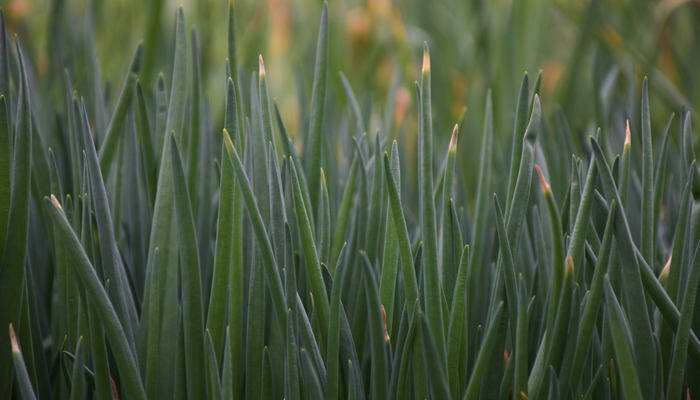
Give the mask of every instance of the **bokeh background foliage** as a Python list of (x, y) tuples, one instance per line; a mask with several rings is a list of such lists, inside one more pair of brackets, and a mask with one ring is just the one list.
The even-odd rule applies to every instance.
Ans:
[[(330, 101), (345, 101), (337, 72), (342, 70), (354, 87), (364, 111), (369, 114), (372, 103), (383, 104), (396, 73), (406, 92), (400, 96), (410, 103), (413, 81), (419, 77), (415, 63), (424, 40), (433, 48), (435, 131), (441, 141), (447, 142), (451, 125), (467, 106), (472, 116), (483, 115), (483, 95), (488, 87), (493, 90), (496, 139), (506, 145), (522, 71), (529, 71), (533, 78), (542, 69), (542, 98), (546, 109), (562, 107), (573, 129), (582, 130), (593, 124), (623, 132), (625, 118), (638, 113), (631, 100), (644, 74), (649, 75), (653, 111), (662, 110), (660, 116), (684, 107), (697, 111), (700, 98), (700, 79), (697, 72), (700, 61), (700, 8), (697, 1), (669, 0), (520, 0), (436, 0), (432, 1), (410, 0), (330, 1), (329, 14), (330, 30), (329, 90), (335, 92)], [(174, 9), (182, 3), (189, 26), (198, 31), (202, 52), (202, 74), (215, 116), (222, 116), (224, 89), (222, 82), (226, 54), (227, 0), (2, 0), (9, 31), (22, 37), (41, 77), (68, 67), (79, 91), (88, 85), (89, 74), (80, 74), (88, 31), (94, 32), (94, 49), (107, 84), (114, 88), (131, 60), (123, 54), (131, 54), (139, 41), (145, 40), (146, 58), (141, 80), (152, 83), (160, 70), (170, 77), (172, 47), (161, 43), (172, 43)], [(236, 0), (239, 66), (248, 71), (256, 70), (258, 53), (263, 52), (271, 73), (269, 82), (287, 125), (298, 125), (299, 91), (310, 92), (316, 28), (308, 22), (319, 20), (319, 2), (307, 0)], [(594, 111), (598, 99), (605, 104), (614, 104), (621, 97), (628, 103), (622, 114), (603, 106), (599, 117)], [(466, 118), (466, 125), (478, 128), (478, 118)], [(330, 108), (339, 114), (345, 108), (338, 103)], [(653, 123), (662, 128), (665, 121), (658, 117)]]

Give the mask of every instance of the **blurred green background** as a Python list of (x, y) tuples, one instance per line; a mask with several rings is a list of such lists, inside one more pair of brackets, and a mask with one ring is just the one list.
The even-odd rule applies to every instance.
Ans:
[[(493, 91), (497, 148), (509, 149), (515, 99), (523, 72), (528, 70), (533, 84), (538, 71), (542, 70), (541, 95), (549, 119), (562, 108), (573, 131), (585, 138), (598, 125), (611, 132), (615, 142), (622, 142), (625, 118), (631, 118), (633, 129), (638, 125), (638, 94), (642, 76), (650, 76), (653, 134), (658, 138), (671, 112), (690, 108), (696, 117), (700, 95), (700, 1), (671, 0), (491, 0), (390, 0), (346, 1), (329, 1), (331, 33), (330, 41), (329, 100), (336, 115), (346, 112), (339, 71), (348, 77), (374, 132), (382, 127), (382, 111), (392, 106), (396, 132), (415, 132), (414, 83), (420, 71), (420, 45), (427, 40), (432, 50), (434, 122), (438, 145), (446, 144), (451, 128), (467, 108), (465, 127), (467, 136), (480, 133), (486, 89)], [(89, 86), (90, 74), (78, 70), (92, 36), (108, 103), (112, 104), (138, 41), (145, 40), (147, 62), (141, 78), (147, 88), (161, 70), (168, 80), (175, 7), (184, 5), (189, 30), (196, 29), (200, 37), (206, 93), (218, 127), (223, 108), (228, 0), (43, 0), (2, 0), (10, 33), (17, 33), (29, 49), (37, 75), (59, 76), (64, 67), (70, 71), (78, 91)], [(264, 56), (273, 96), (277, 101), (292, 135), (301, 130), (310, 92), (320, 2), (307, 0), (235, 0), (241, 75), (257, 70), (258, 53)], [(461, 140), (466, 164), (476, 165), (477, 143)], [(393, 81), (400, 85), (395, 102), (386, 102)], [(496, 170), (508, 168), (500, 161), (508, 152), (497, 152)]]

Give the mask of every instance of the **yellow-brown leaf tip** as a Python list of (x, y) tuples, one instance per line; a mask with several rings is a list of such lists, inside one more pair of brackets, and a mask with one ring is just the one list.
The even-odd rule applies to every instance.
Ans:
[(670, 266), (672, 261), (672, 256), (669, 256), (669, 258), (667, 261), (667, 262), (663, 268), (660, 275), (660, 278), (667, 278), (669, 274), (670, 270)]
[(629, 120), (626, 120), (626, 128), (624, 145), (625, 147), (629, 147), (631, 144), (631, 133), (630, 129)]
[(259, 54), (259, 76), (262, 78), (264, 78), (266, 74), (263, 58), (261, 54)]
[(574, 266), (573, 258), (570, 256), (568, 256), (566, 262), (566, 268), (565, 275), (568, 276), (573, 272)]
[(20, 350), (19, 345), (17, 341), (12, 322), (9, 325), (9, 333), (10, 335), (12, 352), (16, 354), (21, 354)]
[(453, 153), (455, 153), (457, 149), (458, 130), (458, 124), (455, 124), (453, 130), (450, 141), (449, 147), (449, 151)]
[(422, 69), (422, 73), (428, 73), (430, 70), (430, 56), (427, 47), (427, 45), (424, 49), (423, 56)]
[(51, 202), (61, 211), (63, 211), (63, 209), (61, 205), (53, 193), (52, 195), (51, 193), (50, 198)]
[(538, 176), (543, 194), (548, 195), (552, 192), (550, 186), (546, 180), (540, 168), (536, 163), (534, 167), (538, 175)]
[(389, 342), (390, 341), (390, 337), (388, 333), (386, 318), (386, 312), (385, 308), (383, 304), (380, 305), (381, 309), (383, 324), (384, 338), (385, 342)]
[(232, 141), (231, 140), (229, 134), (225, 128), (222, 130), (223, 134), (224, 143), (228, 151), (231, 151), (233, 147)]

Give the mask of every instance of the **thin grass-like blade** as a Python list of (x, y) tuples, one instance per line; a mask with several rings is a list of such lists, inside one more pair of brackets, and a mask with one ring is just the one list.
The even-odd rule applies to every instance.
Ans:
[(518, 292), (517, 305), (517, 313), (516, 338), (514, 352), (514, 371), (513, 392), (516, 397), (527, 392), (528, 366), (528, 341), (529, 332), (528, 328), (529, 324), (527, 288), (522, 272), (518, 277), (517, 288)]
[(552, 253), (551, 258), (552, 262), (551, 267), (551, 276), (552, 281), (547, 308), (547, 328), (551, 331), (554, 325), (558, 305), (563, 281), (565, 265), (564, 258), (562, 225), (559, 210), (554, 199), (549, 183), (546, 180), (539, 166), (535, 165), (541, 185), (542, 194), (546, 202), (549, 215), (550, 224)]
[(234, 112), (239, 116), (236, 120), (236, 126), (237, 130), (234, 130), (227, 128), (230, 132), (243, 132), (243, 121), (244, 117), (243, 110), (243, 105), (241, 99), (241, 93), (238, 76), (238, 58), (237, 51), (236, 28), (236, 23), (234, 5), (234, 0), (229, 0), (228, 11), (227, 44), (227, 52), (230, 71), (230, 75), (234, 88), (236, 98), (239, 99), (234, 108)]
[(108, 125), (104, 140), (99, 150), (99, 155), (101, 168), (104, 178), (108, 177), (113, 165), (119, 145), (119, 141), (126, 121), (128, 112), (132, 101), (134, 89), (141, 65), (143, 54), (143, 46), (139, 44), (137, 48), (120, 93), (115, 110)]
[[(222, 145), (221, 160), (221, 175), (219, 204), (213, 274), (209, 302), (206, 326), (211, 336), (217, 360), (220, 359), (225, 323), (226, 323), (228, 287), (229, 283), (235, 284), (230, 295), (237, 299), (240, 297), (241, 292), (233, 292), (233, 290), (239, 291), (238, 283), (232, 281), (230, 277), (233, 267), (234, 225), (234, 208), (240, 206), (234, 202), (234, 178), (231, 160)], [(229, 325), (233, 325), (237, 330), (241, 327), (239, 322), (229, 321)], [(242, 307), (242, 302), (234, 301), (231, 307)]]
[(104, 330), (96, 313), (92, 304), (86, 304), (89, 327), (89, 337), (90, 351), (94, 373), (95, 396), (101, 398), (109, 398), (111, 395), (111, 380), (108, 359), (107, 347), (106, 347)]
[[(231, 332), (229, 354), (232, 360), (231, 368), (232, 374), (232, 391), (236, 397), (242, 394), (243, 377), (243, 360), (244, 316), (244, 257), (243, 250), (244, 246), (243, 225), (243, 200), (240, 183), (235, 180), (235, 173), (231, 170), (231, 183), (233, 187), (232, 209), (231, 254), (230, 269), (228, 273), (228, 324)], [(237, 108), (238, 100), (233, 80), (227, 79), (227, 91), (225, 129), (234, 133), (235, 139), (238, 143), (242, 142), (238, 128)], [(229, 162), (232, 169), (233, 162), (227, 149), (225, 138), (222, 142), (222, 167), (224, 162)], [(221, 201), (225, 201), (225, 196), (220, 195), (220, 208)], [(222, 173), (222, 184), (224, 178)]]
[(137, 324), (137, 316), (133, 299), (128, 291), (128, 284), (125, 270), (117, 245), (117, 238), (111, 212), (106, 189), (93, 140), (90, 134), (84, 102), (80, 106), (77, 99), (74, 103), (75, 116), (79, 121), (82, 134), (82, 143), (85, 153), (85, 157), (93, 209), (97, 228), (97, 232), (100, 238), (100, 247), (101, 264), (104, 282), (110, 282), (107, 290), (123, 325), (130, 344), (134, 341), (134, 328)]
[[(327, 347), (326, 362), (327, 371), (326, 380), (326, 399), (329, 400), (339, 399), (340, 391), (340, 318), (342, 305), (341, 300), (342, 283), (344, 281), (346, 269), (342, 268), (342, 263), (341, 267), (337, 268), (331, 291), (330, 314), (330, 318), (327, 337), (328, 343)], [(343, 255), (346, 245), (341, 250), (339, 260), (343, 260)]]
[(590, 159), (587, 175), (579, 204), (577, 210), (576, 217), (574, 221), (571, 237), (567, 251), (566, 257), (572, 257), (575, 263), (583, 263), (583, 251), (585, 238), (589, 227), (596, 173), (596, 169), (595, 159)]
[(681, 309), (681, 317), (675, 340), (673, 353), (670, 364), (666, 399), (673, 399), (681, 397), (684, 374), (686, 367), (687, 351), (694, 310), (696, 302), (698, 283), (700, 280), (700, 244), (698, 244), (695, 250), (692, 264), (691, 265), (686, 288), (683, 297)]
[(228, 132), (224, 131), (224, 142), (226, 150), (233, 163), (233, 168), (236, 179), (241, 188), (241, 190), (252, 224), (254, 233), (261, 251), (262, 261), (266, 274), (266, 281), (270, 286), (273, 304), (276, 313), (280, 322), (284, 322), (286, 318), (286, 311), (284, 295), (276, 261), (267, 231), (263, 222), (262, 217), (256, 203), (250, 182), (247, 177), (242, 163), (237, 151), (232, 142)]
[(234, 398), (233, 379), (233, 362), (230, 349), (231, 344), (229, 327), (227, 325), (225, 336), (225, 342), (223, 360), (221, 383), (221, 398), (222, 400)]
[(478, 399), (480, 387), (489, 363), (498, 334), (498, 330), (503, 329), (503, 302), (501, 301), (494, 312), (491, 323), (480, 345), (477, 357), (472, 370), (467, 388), (462, 398), (464, 400)]
[(202, 133), (202, 115), (203, 111), (202, 100), (203, 95), (202, 90), (202, 58), (199, 40), (196, 30), (192, 30), (191, 37), (192, 74), (191, 97), (189, 104), (190, 111), (188, 135), (183, 144), (183, 153), (186, 149), (186, 169), (187, 183), (190, 194), (190, 202), (195, 213), (199, 210), (198, 205), (198, 187), (200, 164), (200, 147), (206, 148), (206, 143), (200, 144)]
[(171, 161), (173, 170), (173, 184), (178, 236), (178, 245), (180, 256), (180, 266), (183, 325), (188, 398), (195, 398), (204, 394), (206, 390), (203, 371), (205, 366), (204, 355), (204, 329), (202, 305), (202, 294), (199, 261), (199, 254), (194, 223), (184, 168), (174, 135), (170, 136)]
[(447, 340), (447, 372), (449, 379), (450, 390), (453, 398), (458, 398), (461, 392), (460, 381), (460, 360), (467, 351), (468, 337), (466, 333), (467, 305), (467, 273), (469, 262), (469, 245), (466, 245), (463, 249), (461, 254), (458, 272), (456, 278), (449, 317)]
[(491, 179), (493, 155), (493, 110), (491, 93), (489, 89), (486, 96), (484, 119), (480, 151), (479, 172), (477, 184), (476, 201), (473, 217), (474, 222), (471, 234), (472, 240), (472, 251), (467, 281), (469, 285), (467, 289), (469, 318), (467, 329), (472, 329), (472, 324), (477, 314), (477, 310), (481, 310), (481, 305), (486, 303), (479, 294), (481, 293), (481, 283), (485, 282), (484, 275), (487, 271), (485, 267), (485, 258), (489, 240), (487, 236), (487, 221), (489, 216), (491, 188)]
[[(5, 95), (0, 95), (0, 260), (2, 259), (7, 233), (11, 194), (11, 175), (12, 153), (10, 144), (11, 142), (11, 134), (12, 130), (10, 126), (9, 113), (8, 107)], [(0, 38), (0, 46), (2, 44)]]
[(149, 112), (147, 106), (147, 102), (142, 87), (137, 80), (136, 87), (136, 114), (138, 122), (137, 127), (138, 140), (140, 148), (143, 152), (143, 172), (150, 208), (152, 208), (155, 197), (158, 174), (157, 154), (153, 142), (153, 130), (152, 125), (149, 119)]
[[(359, 153), (353, 153), (349, 171), (335, 225), (336, 225), (333, 236), (329, 262), (330, 268), (334, 268), (340, 251), (346, 240), (345, 236), (350, 220), (350, 214), (357, 190), (356, 187), (358, 179), (358, 171), (360, 167)], [(361, 135), (366, 133), (363, 120), (356, 97), (349, 83), (341, 72), (341, 81), (352, 110), (355, 117), (356, 123), (359, 127), (358, 133)], [(335, 271), (331, 270), (332, 274)]]
[(680, 286), (683, 270), (684, 251), (686, 248), (686, 238), (689, 233), (687, 227), (690, 222), (692, 205), (693, 172), (696, 164), (693, 162), (688, 169), (687, 178), (681, 195), (677, 221), (672, 248), (671, 258), (666, 285), (666, 289), (670, 298), (675, 302), (680, 304)]
[(666, 185), (667, 175), (666, 171), (668, 152), (668, 141), (670, 134), (671, 128), (675, 115), (672, 113), (668, 121), (664, 132), (661, 147), (660, 145), (659, 153), (655, 168), (654, 177), (654, 212), (653, 210), (654, 220), (653, 232), (657, 232), (660, 215), (662, 199)]
[(523, 137), (522, 150), (520, 161), (519, 169), (510, 205), (507, 211), (506, 225), (509, 240), (514, 243), (518, 232), (523, 223), (526, 211), (528, 208), (535, 153), (535, 142), (540, 131), (541, 119), (542, 114), (539, 96), (535, 95), (532, 111), (528, 125)]
[[(0, 57), (2, 57), (2, 61), (0, 64), (0, 95), (6, 96), (8, 104), (14, 104), (11, 91), (11, 82), (12, 80), (10, 64), (13, 60), (11, 58), (11, 49), (9, 37), (7, 30), (7, 25), (4, 11), (0, 11)], [(10, 109), (14, 109), (11, 105)]]
[(214, 349), (212, 338), (207, 330), (205, 339), (206, 343), (205, 347), (206, 349), (206, 367), (207, 385), (209, 398), (215, 399), (222, 398), (222, 385), (219, 376), (219, 372), (218, 361)]
[(494, 194), (494, 207), (496, 220), (496, 224), (499, 241), (499, 250), (502, 261), (502, 270), (501, 274), (504, 278), (506, 294), (506, 308), (509, 315), (511, 331), (514, 332), (517, 324), (517, 306), (518, 302), (517, 298), (516, 275), (515, 267), (511, 245), (507, 235), (501, 206), (496, 196)]
[[(285, 359), (285, 398), (291, 400), (299, 400), (300, 396), (298, 351), (297, 340), (296, 317), (297, 309), (296, 304), (297, 288), (293, 246), (291, 228), (286, 221), (284, 225), (285, 231), (285, 264), (284, 271), (286, 298), (287, 304), (286, 337), (285, 350), (286, 354)], [(329, 339), (327, 362), (329, 371), (331, 367), (331, 344)], [(327, 377), (327, 386), (330, 386), (331, 378)], [(330, 317), (333, 318), (332, 312)]]
[(71, 378), (71, 385), (70, 400), (80, 400), (85, 398), (86, 394), (86, 386), (84, 370), (83, 337), (81, 336), (78, 340), (74, 354), (73, 361), (73, 366)]
[(376, 282), (373, 276), (372, 266), (365, 252), (360, 250), (362, 259), (365, 290), (365, 297), (367, 304), (367, 313), (370, 342), (371, 364), (370, 390), (371, 398), (386, 398), (388, 384), (387, 380), (388, 372), (388, 368), (386, 356), (386, 346), (389, 338), (386, 336), (382, 326), (382, 318)]
[[(313, 233), (306, 209), (304, 204), (297, 171), (292, 159), (290, 158), (290, 164), (294, 196), (294, 202), (299, 229), (301, 237), (301, 242), (306, 264), (306, 272), (311, 285), (311, 292), (314, 297), (316, 309), (320, 325), (324, 327), (328, 326), (329, 304), (325, 286), (321, 272), (321, 267), (313, 236)], [(327, 332), (321, 328), (321, 338), (325, 344)]]
[(526, 129), (528, 112), (527, 112), (529, 100), (529, 78), (527, 72), (523, 77), (519, 91), (518, 99), (516, 107), (512, 140), (512, 150), (510, 160), (510, 169), (509, 169), (506, 204), (509, 205), (515, 188), (517, 173), (520, 167), (522, 147), (522, 142)]
[(642, 89), (641, 112), (642, 154), (642, 170), (641, 177), (642, 181), (641, 234), (641, 242), (640, 246), (645, 259), (651, 262), (654, 260), (654, 234), (653, 230), (654, 210), (654, 169), (653, 162), (651, 128), (648, 92), (648, 81), (645, 76)]
[(384, 184), (383, 175), (383, 168), (381, 160), (383, 152), (379, 134), (375, 136), (374, 157), (375, 161), (372, 166), (374, 174), (373, 178), (369, 208), (366, 237), (365, 246), (369, 260), (375, 260), (379, 251), (380, 235), (380, 225), (383, 206), (383, 188)]
[[(452, 209), (451, 205), (454, 201), (453, 196), (453, 183), (455, 168), (455, 162), (457, 147), (457, 135), (459, 130), (459, 126), (455, 124), (452, 134), (446, 158), (446, 164), (443, 177), (441, 239), (441, 260), (442, 274), (441, 278), (444, 291), (446, 295), (448, 304), (452, 302), (452, 293), (457, 272), (459, 251), (462, 243), (454, 243), (460, 238), (455, 238), (454, 232), (460, 229), (458, 223), (451, 213)], [(453, 222), (457, 222), (457, 226), (453, 226)]]
[(265, 292), (264, 291), (264, 278), (261, 264), (264, 262), (253, 256), (251, 267), (249, 274), (248, 304), (247, 308), (246, 331), (245, 366), (245, 398), (260, 398), (262, 391), (262, 361), (264, 342), (264, 326), (265, 316), (263, 312)]
[[(404, 283), (405, 298), (404, 299), (405, 304), (414, 304), (418, 298), (419, 294), (415, 271), (413, 265), (413, 254), (407, 228), (400, 197), (400, 189), (397, 182), (394, 177), (394, 170), (391, 165), (399, 166), (398, 152), (391, 154), (396, 156), (396, 161), (390, 161), (386, 152), (384, 154), (384, 166), (388, 189), (389, 191), (390, 209), (398, 238), (401, 267)], [(395, 141), (393, 147), (396, 147)]]
[[(390, 334), (393, 334), (394, 308), (397, 301), (395, 298), (396, 282), (398, 275), (398, 264), (399, 260), (398, 241), (398, 237), (391, 208), (391, 202), (389, 202), (385, 220), (384, 244), (382, 256), (380, 285), (379, 289), (380, 293), (380, 300), (385, 309), (386, 313), (387, 326)], [(392, 169), (395, 173), (394, 180), (398, 181), (400, 177), (400, 172), (398, 168), (398, 149), (395, 142), (393, 142), (392, 149)], [(383, 155), (380, 163), (383, 170)]]
[(19, 389), (23, 400), (33, 400), (37, 398), (32, 387), (30, 378), (18, 343), (12, 323), (9, 323), (9, 336), (11, 344), (12, 362), (14, 367), (14, 371), (18, 384)]
[(420, 310), (417, 312), (420, 322), (419, 329), (419, 333), (422, 340), (421, 344), (423, 348), (424, 360), (430, 383), (430, 389), (434, 398), (445, 399), (452, 399), (447, 379), (442, 362), (439, 358), (439, 354), (426, 317)]
[[(305, 170), (309, 177), (309, 188), (312, 207), (318, 207), (318, 198), (320, 191), (320, 170), (322, 166), (322, 161), (324, 146), (324, 137), (322, 132), (325, 104), (327, 83), (329, 36), (327, 3), (324, 2), (319, 26), (314, 69), (311, 104), (311, 111), (307, 138), (309, 142), (308, 148), (309, 152), (306, 158), (308, 163)], [(313, 209), (308, 211), (313, 213)]]
[(610, 330), (616, 357), (616, 364), (619, 370), (621, 385), (625, 398), (634, 399), (643, 399), (642, 391), (635, 361), (632, 356), (631, 342), (627, 337), (627, 333), (630, 329), (627, 323), (622, 309), (617, 299), (610, 283), (609, 279), (606, 274), (604, 284), (605, 288), (606, 308), (606, 319), (609, 325)]
[(441, 289), (439, 271), (435, 210), (433, 194), (432, 143), (431, 83), (430, 58), (427, 43), (424, 44), (422, 74), (420, 90), (421, 95), (419, 140), (420, 154), (419, 162), (420, 180), (420, 223), (423, 242), (423, 279), (426, 315), (428, 319), (439, 356), (443, 363), (446, 362), (446, 349), (445, 351), (443, 312), (441, 301)]
[(304, 386), (305, 398), (314, 399), (322, 399), (324, 396), (321, 381), (315, 368), (311, 356), (305, 347), (301, 347), (299, 352), (301, 361), (302, 368), (301, 369)]

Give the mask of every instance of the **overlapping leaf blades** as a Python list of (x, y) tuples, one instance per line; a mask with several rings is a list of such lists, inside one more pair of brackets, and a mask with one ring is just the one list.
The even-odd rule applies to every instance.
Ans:
[[(236, 44), (234, 3), (230, 1), (225, 108), (222, 127), (216, 125), (206, 106), (197, 33), (192, 33), (192, 71), (188, 72), (187, 30), (182, 8), (176, 14), (170, 91), (161, 75), (154, 87), (140, 85), (151, 80), (153, 39), (138, 47), (108, 122), (90, 108), (65, 78), (65, 146), (36, 128), (47, 126), (31, 97), (42, 90), (29, 84), (27, 64), (19, 44), (12, 55), (2, 21), (1, 65), (16, 64), (18, 74), (3, 73), (0, 97), (0, 294), (5, 306), (0, 317), (10, 328), (0, 341), (0, 388), (22, 398), (120, 395), (124, 398), (537, 398), (679, 398), (693, 384), (700, 356), (695, 307), (700, 275), (696, 204), (697, 190), (690, 113), (682, 117), (678, 150), (669, 139), (669, 123), (655, 161), (647, 79), (642, 82), (640, 117), (641, 147), (629, 137), (620, 150), (609, 137), (620, 132), (598, 132), (572, 164), (555, 152), (561, 136), (571, 133), (562, 113), (555, 129), (548, 124), (540, 98), (541, 74), (531, 91), (526, 74), (517, 98), (508, 170), (498, 167), (491, 91), (486, 96), (481, 139), (457, 124), (451, 136), (433, 130), (431, 58), (426, 42), (415, 101), (414, 130), (394, 141), (392, 132), (371, 132), (372, 125), (342, 72), (338, 82), (346, 93), (336, 105), (330, 87), (328, 5), (321, 8), (307, 132), (290, 136), (274, 102), (262, 56), (248, 90), (242, 90)], [(465, 182), (459, 159), (465, 146), (479, 148), (478, 181)], [(331, 131), (326, 125), (347, 126), (335, 108), (345, 100), (354, 129)], [(417, 146), (405, 156), (416, 170), (398, 161), (406, 142)], [(338, 161), (334, 146), (342, 142), (355, 144)], [(622, 149), (622, 157), (610, 167), (609, 156)], [(52, 276), (48, 286), (38, 272)], [(537, 172), (541, 189), (532, 185)]]

